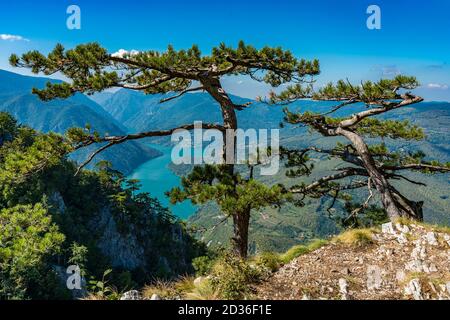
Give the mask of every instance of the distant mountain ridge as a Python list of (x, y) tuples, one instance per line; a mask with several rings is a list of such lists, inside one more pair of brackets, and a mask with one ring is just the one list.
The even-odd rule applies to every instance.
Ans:
[[(51, 131), (63, 133), (70, 127), (83, 127), (87, 124), (102, 134), (121, 135), (126, 133), (125, 127), (116, 120), (98, 104), (84, 95), (78, 94), (68, 99), (56, 99), (45, 103), (31, 93), (32, 88), (43, 88), (50, 79), (24, 76), (2, 70), (0, 70), (0, 111), (5, 111), (10, 113), (21, 123), (40, 131), (47, 132)], [(98, 156), (96, 160), (106, 160), (111, 161), (116, 169), (128, 173), (144, 162), (159, 155), (159, 152), (138, 142), (129, 142), (113, 148)], [(94, 148), (88, 148), (74, 154), (73, 158), (78, 161), (84, 161), (88, 154)]]
[[(112, 94), (101, 103), (104, 109), (131, 132), (167, 129), (198, 121), (217, 123), (222, 123), (220, 109), (217, 103), (207, 93), (199, 93), (187, 94), (179, 98), (160, 104), (161, 97), (167, 97), (160, 94), (152, 95), (146, 95), (140, 92), (122, 89)], [(450, 123), (450, 102), (423, 102), (422, 103), (388, 113), (385, 117), (395, 119), (408, 119), (412, 122), (424, 128), (428, 136), (427, 140), (419, 143), (438, 158), (450, 158), (450, 151), (448, 123)], [(250, 106), (246, 109), (237, 113), (239, 124), (241, 128), (278, 128), (284, 117), (283, 108), (279, 106), (271, 106), (266, 104), (235, 96), (231, 96), (232, 100), (239, 104), (251, 102)], [(288, 146), (297, 146), (302, 147), (322, 138), (317, 134), (305, 141), (304, 136), (306, 128), (291, 128), (281, 130), (281, 137)], [(328, 111), (333, 102), (320, 102), (304, 100), (292, 104), (289, 108), (293, 110), (312, 110), (318, 112)], [(364, 105), (356, 105), (336, 112), (333, 116), (340, 117), (364, 108)], [(328, 138), (325, 143), (334, 140)]]

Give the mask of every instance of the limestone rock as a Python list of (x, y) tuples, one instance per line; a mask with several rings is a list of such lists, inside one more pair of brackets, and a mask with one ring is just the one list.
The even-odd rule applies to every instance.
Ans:
[(426, 259), (426, 249), (424, 245), (423, 247), (420, 240), (419, 240), (415, 242), (416, 246), (415, 247), (412, 251), (411, 256), (412, 259)]
[(404, 233), (402, 233), (397, 237), (397, 241), (401, 244), (405, 244), (408, 243), (408, 239), (406, 237)]
[(139, 292), (136, 290), (133, 290), (126, 292), (121, 296), (120, 300), (142, 300), (142, 299)]
[(158, 300), (162, 300), (160, 296), (156, 294), (153, 294), (150, 300), (156, 300), (154, 301)]
[(391, 222), (387, 223), (386, 223), (382, 225), (382, 233), (387, 234), (395, 234), (395, 229), (394, 231), (393, 223)]
[(367, 272), (367, 289), (370, 290), (378, 290), (381, 288), (382, 284), (382, 279), (381, 270), (378, 266), (372, 265), (374, 266), (369, 266)]
[(450, 235), (446, 234), (444, 234), (444, 237), (443, 235), (445, 241), (446, 241), (449, 246), (450, 246)]
[(341, 295), (341, 299), (343, 300), (347, 300), (348, 298), (348, 285), (346, 279), (342, 278), (340, 278), (339, 281), (339, 291)]
[(436, 236), (434, 232), (428, 232), (426, 235), (426, 239), (428, 243), (429, 244), (434, 246), (438, 245), (438, 240), (437, 242)]
[(417, 279), (412, 279), (405, 288), (405, 294), (408, 296), (412, 296), (414, 300), (423, 300), (422, 291), (420, 283), (421, 282)]

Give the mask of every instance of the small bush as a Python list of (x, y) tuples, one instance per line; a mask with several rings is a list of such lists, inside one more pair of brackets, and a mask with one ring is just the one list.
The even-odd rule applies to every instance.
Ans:
[(341, 243), (346, 245), (355, 246), (361, 246), (368, 245), (373, 243), (373, 230), (371, 229), (353, 229), (345, 232), (337, 236), (333, 239), (334, 242)]
[(220, 295), (217, 289), (214, 288), (212, 284), (210, 279), (204, 279), (199, 285), (195, 286), (194, 287), (191, 291), (186, 294), (186, 299), (191, 300), (218, 300), (220, 299)]
[(210, 274), (215, 261), (215, 259), (208, 256), (199, 256), (201, 257), (194, 258), (192, 261), (192, 265), (195, 271), (197, 276), (204, 276)]
[(278, 254), (271, 252), (264, 252), (254, 258), (255, 264), (258, 266), (263, 267), (271, 271), (272, 272), (274, 272), (278, 270), (280, 266), (281, 260)]
[(259, 268), (250, 266), (247, 262), (231, 254), (226, 254), (214, 264), (212, 272), (211, 284), (214, 291), (217, 291), (221, 298), (228, 300), (234, 300), (247, 299), (251, 297), (251, 292), (250, 285), (259, 281), (261, 277), (261, 271)]
[(183, 295), (188, 292), (190, 292), (195, 288), (194, 281), (195, 280), (193, 277), (187, 276), (183, 276), (176, 281), (174, 285), (175, 290), (182, 295)]
[(174, 281), (163, 281), (159, 280), (154, 283), (150, 285), (145, 286), (142, 292), (143, 298), (149, 299), (155, 294), (156, 294), (163, 299), (169, 300), (183, 298), (189, 293), (195, 289), (194, 282), (194, 278), (189, 276), (184, 276)]
[(169, 300), (173, 299), (178, 296), (178, 293), (174, 286), (174, 283), (159, 280), (154, 283), (150, 285), (145, 286), (142, 291), (142, 294), (144, 298), (149, 299), (155, 294), (162, 298), (163, 299), (169, 299)]

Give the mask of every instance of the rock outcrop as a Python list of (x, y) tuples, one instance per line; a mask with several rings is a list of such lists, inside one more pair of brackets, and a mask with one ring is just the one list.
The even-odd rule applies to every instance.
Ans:
[(411, 223), (407, 225), (399, 223), (389, 223), (382, 226), (381, 231), (373, 231), (371, 244), (356, 245), (333, 242), (311, 253), (301, 256), (284, 266), (265, 282), (256, 288), (258, 297), (262, 299), (408, 299), (422, 300), (435, 299), (450, 299), (450, 235), (444, 230), (440, 231), (427, 226)]

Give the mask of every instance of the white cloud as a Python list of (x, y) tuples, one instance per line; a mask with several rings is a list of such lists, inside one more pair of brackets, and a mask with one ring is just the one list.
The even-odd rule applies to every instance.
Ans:
[(126, 56), (134, 56), (140, 53), (139, 51), (135, 50), (128, 51), (124, 49), (121, 49), (111, 55), (113, 57), (117, 57), (122, 58)]
[(427, 88), (432, 89), (437, 89), (446, 90), (450, 87), (448, 85), (444, 84), (433, 83), (429, 83), (428, 85), (427, 83)]
[(19, 35), (4, 34), (0, 34), (0, 40), (11, 41), (24, 41), (29, 42), (30, 40), (23, 37)]

